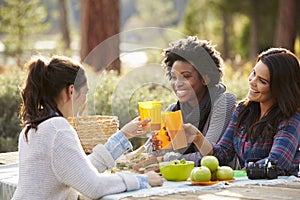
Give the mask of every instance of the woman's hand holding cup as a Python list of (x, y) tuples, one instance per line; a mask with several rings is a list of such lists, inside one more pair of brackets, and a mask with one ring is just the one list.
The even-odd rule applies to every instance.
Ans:
[(129, 139), (136, 136), (146, 134), (144, 133), (147, 131), (143, 130), (142, 126), (144, 126), (148, 124), (151, 120), (150, 118), (144, 120), (140, 120), (140, 117), (137, 117), (130, 122), (125, 125), (121, 128), (122, 133)]
[[(163, 128), (163, 129), (153, 134), (150, 141), (151, 141), (153, 150), (156, 151), (162, 150), (166, 145), (169, 145), (171, 141), (171, 139), (168, 133), (164, 127)], [(163, 137), (164, 143), (162, 140)], [(165, 134), (163, 135), (160, 134)], [(164, 144), (165, 146), (163, 146)]]

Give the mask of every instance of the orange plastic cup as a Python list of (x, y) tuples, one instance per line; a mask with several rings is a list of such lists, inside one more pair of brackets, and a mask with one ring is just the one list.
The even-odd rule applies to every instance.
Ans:
[(170, 136), (173, 149), (175, 150), (187, 147), (187, 142), (185, 132), (183, 128), (183, 123), (181, 110), (177, 110), (179, 111), (171, 112), (166, 112), (162, 115), (164, 115), (164, 119), (166, 124), (166, 128), (169, 135)]
[(167, 134), (165, 119), (164, 113), (162, 113), (161, 128), (157, 133), (157, 134), (156, 138), (161, 141), (161, 149), (171, 149), (171, 141), (169, 141), (169, 138)]
[(144, 120), (148, 118), (151, 118), (150, 124), (149, 131), (156, 131), (161, 129), (161, 115), (162, 103), (159, 101), (147, 101), (145, 102), (140, 102), (138, 103), (140, 115), (141, 120)]
[(171, 147), (171, 143), (168, 139), (167, 132), (165, 127), (164, 127), (158, 131), (157, 134), (156, 138), (161, 141), (161, 149), (170, 149)]

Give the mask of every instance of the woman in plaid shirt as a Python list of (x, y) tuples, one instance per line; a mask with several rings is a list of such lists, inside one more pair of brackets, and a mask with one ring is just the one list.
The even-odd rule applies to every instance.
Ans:
[[(250, 88), (247, 98), (240, 103), (234, 111), (233, 115), (227, 128), (221, 139), (217, 144), (213, 145), (206, 139), (196, 127), (191, 124), (185, 124), (184, 127), (189, 141), (193, 142), (198, 149), (201, 155), (213, 155), (218, 158), (220, 165), (225, 165), (232, 161), (236, 153), (240, 164), (243, 169), (247, 159), (258, 159), (258, 163), (265, 163), (266, 159), (272, 159), (277, 161), (278, 171), (278, 175), (297, 175), (299, 170), (300, 152), (300, 111), (300, 69), (299, 62), (296, 56), (287, 49), (279, 48), (271, 48), (259, 55), (257, 59), (255, 67), (249, 77), (249, 84)], [(158, 150), (160, 146), (154, 147)]]
[(195, 145), (199, 148), (203, 155), (214, 155), (219, 159), (220, 165), (225, 165), (233, 159), (236, 152), (241, 167), (245, 167), (245, 161), (248, 159), (259, 159), (257, 163), (265, 163), (265, 159), (272, 159), (278, 161), (278, 175), (297, 175), (299, 170), (300, 153), (299, 149), (300, 135), (300, 115), (299, 111), (300, 105), (300, 71), (299, 62), (296, 56), (288, 50), (281, 48), (271, 48), (259, 55), (257, 59), (255, 67), (249, 77), (249, 84), (250, 88), (247, 98), (238, 105), (224, 134), (219, 142), (213, 146), (207, 142), (203, 136), (191, 125), (186, 125), (186, 132), (195, 135), (194, 140)]

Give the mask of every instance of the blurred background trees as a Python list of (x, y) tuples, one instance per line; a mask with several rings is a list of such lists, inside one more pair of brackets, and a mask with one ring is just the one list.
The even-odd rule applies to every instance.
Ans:
[[(18, 0), (0, 0), (0, 38), (4, 52), (20, 52), (16, 54), (22, 55), (27, 42), (27, 47), (33, 54), (35, 49), (41, 50), (43, 46), (35, 44), (47, 39), (55, 41), (50, 53), (65, 52), (66, 48), (73, 51), (68, 54), (77, 55), (82, 60), (99, 44), (112, 36), (116, 36), (119, 32), (146, 27), (152, 27), (169, 28), (188, 35), (197, 35), (201, 38), (212, 40), (218, 47), (225, 59), (233, 59), (239, 56), (244, 60), (253, 59), (261, 51), (272, 46), (280, 46), (285, 47), (299, 54), (299, 14), (300, 2), (296, 0), (246, 0), (242, 1), (232, 0), (167, 0), (163, 1), (131, 0), (92, 0), (88, 1), (64, 0), (28, 0), (24, 1)], [(120, 72), (120, 63), (109, 67)], [(35, 43), (28, 46), (29, 38), (34, 39)], [(50, 48), (47, 43), (43, 43), (46, 50)], [(8, 53), (7, 56), (13, 56), (17, 53)], [(137, 41), (142, 35), (134, 36)], [(164, 38), (168, 43), (172, 39)], [(117, 42), (122, 43), (122, 37)], [(118, 49), (118, 43), (113, 49)], [(162, 42), (161, 37), (156, 40)]]
[(68, 13), (67, 2), (66, 0), (58, 0), (60, 18), (60, 25), (62, 36), (62, 40), (66, 49), (70, 49), (71, 41), (69, 27)]
[[(244, 98), (248, 90), (247, 79), (248, 73), (251, 69), (255, 58), (259, 52), (273, 46), (286, 47), (300, 56), (300, 12), (300, 0), (294, 0), (167, 0), (161, 1), (135, 0), (0, 0), (0, 132), (0, 152), (17, 150), (17, 137), (20, 129), (17, 117), (20, 101), (18, 88), (21, 83), (23, 72), (18, 66), (23, 66), (24, 62), (34, 54), (40, 53), (46, 55), (63, 54), (86, 63), (89, 73), (100, 79), (95, 87), (89, 103), (96, 114), (109, 115), (114, 114), (112, 106), (114, 92), (127, 74), (142, 66), (147, 67), (149, 63), (160, 65), (162, 49), (167, 47), (168, 43), (186, 35), (197, 35), (201, 39), (211, 40), (219, 51), (226, 62), (224, 81), (227, 86), (228, 91), (233, 93), (240, 99)], [(138, 114), (135, 101), (150, 100), (158, 98), (167, 105), (175, 100), (170, 90), (163, 86), (151, 83), (135, 90), (130, 99), (129, 108), (125, 106), (121, 95), (126, 96), (127, 90), (121, 91), (120, 99), (113, 103), (122, 111), (129, 110), (132, 116)], [(156, 27), (156, 34), (145, 27)], [(120, 113), (121, 126), (126, 122)], [(141, 75), (132, 79), (144, 79)], [(113, 70), (105, 73), (103, 69)], [(101, 65), (97, 64), (101, 59)]]
[(183, 21), (185, 34), (191, 35), (197, 34), (205, 38), (209, 35), (217, 44), (222, 45), (221, 51), (225, 59), (229, 58), (233, 58), (237, 55), (241, 55), (245, 59), (254, 59), (259, 52), (273, 46), (278, 46), (285, 47), (295, 52), (295, 42), (298, 33), (298, 43), (299, 41), (299, 14), (295, 11), (300, 9), (300, 2), (296, 0), (281, 0), (277, 1), (259, 0), (237, 1), (233, 0), (190, 0), (187, 5), (185, 16)]
[(277, 25), (276, 29), (274, 42), (274, 46), (280, 46), (285, 47), (293, 51), (294, 52), (295, 50), (294, 46), (296, 41), (297, 33), (298, 31), (298, 36), (300, 35), (299, 32), (299, 26), (297, 31), (297, 19), (299, 19), (299, 13), (296, 12), (299, 10), (299, 6), (300, 2), (296, 0), (289, 0), (287, 1), (283, 0), (279, 0), (278, 6), (277, 19)]
[[(114, 36), (114, 40), (113, 40), (103, 48), (102, 47), (101, 52), (97, 52), (101, 57), (102, 60), (108, 60), (100, 63), (107, 63), (107, 66), (103, 66), (110, 70), (116, 70), (120, 75), (120, 61), (119, 57), (114, 55), (119, 55), (119, 45), (120, 41), (118, 35), (120, 32), (120, 17), (119, 0), (91, 0), (87, 1), (83, 0), (81, 2), (81, 42), (80, 57), (83, 62), (88, 55), (88, 54), (99, 45), (105, 45), (104, 41), (113, 36)], [(97, 71), (101, 70), (104, 67), (98, 65), (92, 60), (87, 60), (88, 64), (92, 65)], [(97, 55), (95, 58), (96, 59), (100, 58)], [(108, 62), (112, 60), (114, 61), (112, 63)]]
[(47, 13), (45, 6), (39, 4), (39, 0), (26, 1), (20, 0), (15, 0), (11, 1), (9, 0), (5, 0), (1, 3), (0, 12), (0, 28), (1, 32), (4, 37), (1, 41), (3, 41), (4, 47), (4, 55), (14, 57), (16, 58), (16, 63), (18, 66), (22, 66), (21, 59), (22, 55), (28, 53), (25, 51), (31, 50), (31, 47), (33, 38), (30, 38), (30, 36), (40, 33), (42, 33), (48, 29), (50, 24), (46, 22)]

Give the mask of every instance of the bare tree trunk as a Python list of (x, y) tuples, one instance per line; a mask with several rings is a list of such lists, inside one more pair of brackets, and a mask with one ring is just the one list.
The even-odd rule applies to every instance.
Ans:
[(274, 45), (280, 47), (284, 47), (294, 52), (294, 47), (296, 36), (297, 28), (297, 0), (279, 0), (278, 9), (278, 20), (276, 32)]
[(111, 70), (115, 70), (120, 74), (119, 45), (120, 41), (119, 37), (120, 27), (120, 19), (119, 0), (81, 0), (82, 15), (81, 22), (82, 31), (81, 52), (81, 60), (94, 67), (98, 72), (104, 69)]
[(62, 33), (63, 41), (65, 45), (65, 48), (70, 49), (70, 36), (68, 24), (68, 17), (66, 5), (66, 0), (58, 0), (60, 12), (60, 25)]
[(251, 10), (252, 20), (250, 32), (250, 59), (253, 60), (256, 58), (258, 51), (258, 38), (259, 16), (258, 18), (259, 14), (258, 10), (257, 5), (259, 5), (259, 1), (258, 0), (255, 0), (251, 1)]
[(222, 13), (223, 19), (222, 33), (223, 41), (222, 50), (223, 48), (223, 57), (225, 60), (229, 57), (228, 42), (229, 44), (228, 39), (228, 26), (230, 26), (229, 23), (229, 17), (227, 12), (223, 11)]

